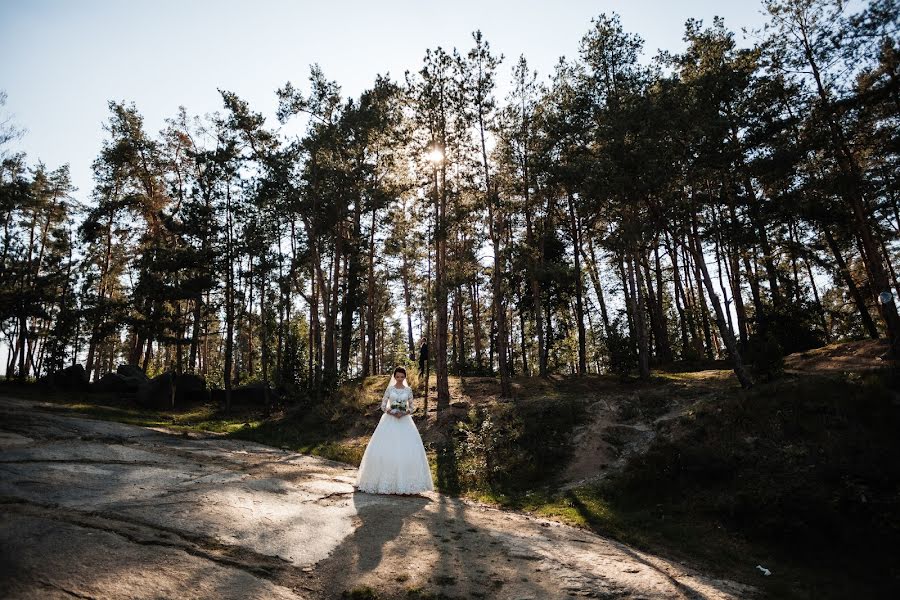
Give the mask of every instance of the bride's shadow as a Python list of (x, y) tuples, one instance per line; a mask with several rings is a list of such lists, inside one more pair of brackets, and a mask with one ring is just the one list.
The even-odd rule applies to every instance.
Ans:
[(428, 497), (372, 494), (356, 491), (352, 495), (351, 501), (356, 513), (354, 520), (355, 530), (333, 551), (333, 556), (342, 556), (346, 559), (341, 561), (344, 567), (340, 572), (334, 574), (335, 590), (348, 589), (363, 575), (378, 568), (382, 561), (384, 547), (392, 540), (398, 537), (405, 522), (415, 513), (431, 502)]

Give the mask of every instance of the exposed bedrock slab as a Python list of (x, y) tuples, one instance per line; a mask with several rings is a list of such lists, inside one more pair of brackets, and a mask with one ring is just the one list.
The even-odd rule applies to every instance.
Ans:
[(176, 435), (162, 431), (46, 411), (42, 402), (0, 398), (0, 598), (339, 598), (343, 591), (368, 584), (383, 598), (406, 597), (409, 589), (429, 590), (450, 596), (493, 598), (743, 598), (753, 595), (753, 588), (717, 579), (576, 528), (433, 493), (420, 497), (384, 496), (353, 492), (356, 470), (348, 465), (244, 441)]

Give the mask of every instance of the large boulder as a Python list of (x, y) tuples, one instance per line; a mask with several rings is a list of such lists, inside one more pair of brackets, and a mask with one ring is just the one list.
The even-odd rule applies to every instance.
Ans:
[(175, 376), (173, 372), (168, 371), (160, 375), (151, 379), (138, 389), (136, 399), (138, 404), (146, 408), (161, 409), (170, 409), (174, 407), (175, 399)]
[(131, 386), (131, 382), (117, 373), (105, 373), (98, 381), (91, 383), (91, 391), (97, 393), (127, 393), (125, 392), (136, 390), (137, 386)]
[(149, 379), (142, 369), (136, 365), (124, 364), (120, 364), (117, 368), (116, 373), (127, 380), (134, 382), (135, 387), (137, 387), (150, 380)]
[(175, 401), (177, 406), (182, 406), (188, 404), (203, 403), (209, 401), (209, 391), (206, 386), (206, 382), (203, 376), (190, 373), (184, 373), (176, 376), (175, 381)]
[(91, 390), (95, 392), (104, 393), (108, 393), (112, 392), (126, 395), (136, 393), (140, 388), (148, 383), (149, 379), (143, 371), (138, 367), (134, 365), (120, 364), (115, 373), (107, 373), (99, 380), (91, 384)]
[(84, 367), (80, 364), (75, 364), (40, 378), (37, 383), (41, 385), (62, 391), (76, 391), (81, 392), (89, 390), (89, 385)]

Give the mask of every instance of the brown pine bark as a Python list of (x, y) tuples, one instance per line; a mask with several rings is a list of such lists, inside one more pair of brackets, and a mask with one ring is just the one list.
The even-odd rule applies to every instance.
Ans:
[(637, 337), (639, 369), (639, 374), (642, 379), (648, 379), (650, 374), (649, 363), (649, 346), (644, 315), (645, 298), (643, 294), (640, 270), (635, 268), (636, 259), (634, 254), (629, 253), (626, 259), (627, 276)]
[(715, 313), (717, 325), (720, 334), (723, 339), (732, 361), (734, 371), (740, 383), (745, 389), (753, 386), (753, 382), (745, 368), (733, 334), (728, 329), (722, 309), (706, 266), (695, 220), (693, 224), (693, 233), (691, 240), (690, 248), (695, 264), (700, 272)]
[(894, 357), (900, 356), (900, 319), (894, 298), (884, 303), (879, 300), (879, 295), (884, 292), (891, 293), (891, 282), (878, 249), (878, 245), (869, 218), (869, 213), (863, 193), (862, 178), (857, 160), (848, 142), (842, 126), (836, 118), (832, 100), (823, 83), (820, 69), (805, 26), (801, 22), (800, 37), (804, 54), (810, 67), (822, 107), (822, 111), (830, 134), (833, 154), (837, 161), (838, 167), (849, 184), (840, 186), (838, 191), (853, 216), (853, 222), (863, 250), (864, 259), (871, 278), (871, 283), (869, 287), (885, 323), (890, 344), (890, 355)]
[(876, 326), (869, 312), (865, 301), (859, 289), (854, 280), (847, 264), (834, 237), (831, 233), (828, 227), (823, 224), (821, 227), (823, 235), (834, 257), (840, 273), (856, 306), (863, 324), (863, 325), (871, 339), (877, 339), (880, 337)]
[(584, 253), (584, 248), (581, 249), (583, 257), (588, 266), (588, 272), (591, 278), (595, 292), (598, 298), (603, 326), (604, 335), (609, 338), (610, 332), (610, 324), (604, 294), (600, 281), (598, 265), (591, 236), (587, 235), (587, 244), (590, 252), (589, 257)]
[[(672, 266), (674, 286), (674, 298), (677, 311), (679, 315), (679, 325), (681, 337), (681, 344), (682, 354), (689, 348), (688, 319), (692, 318), (687, 308), (687, 303), (686, 298), (682, 284), (678, 263), (678, 251), (670, 241), (668, 232), (664, 231), (664, 237), (667, 250)], [(691, 323), (691, 331), (694, 327)]]
[(578, 362), (577, 375), (583, 375), (587, 373), (586, 356), (586, 333), (584, 323), (583, 294), (583, 282), (580, 258), (581, 252), (581, 240), (579, 219), (576, 213), (572, 192), (567, 194), (569, 211), (570, 235), (573, 241), (573, 251), (576, 282), (575, 309), (575, 317), (578, 334)]
[[(435, 298), (436, 324), (435, 328), (436, 350), (434, 359), (437, 384), (437, 410), (440, 418), (450, 406), (448, 360), (448, 292), (446, 267), (448, 222), (447, 217), (447, 191), (446, 162), (442, 160), (440, 171), (440, 190), (438, 190), (438, 174), (436, 166), (434, 167), (435, 197)], [(442, 147), (446, 147), (445, 140), (442, 135)]]

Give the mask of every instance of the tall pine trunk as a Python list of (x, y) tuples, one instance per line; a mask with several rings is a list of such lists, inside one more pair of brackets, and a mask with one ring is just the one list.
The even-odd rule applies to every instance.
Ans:
[(583, 294), (583, 278), (580, 259), (581, 251), (581, 240), (579, 218), (577, 216), (572, 193), (567, 193), (570, 223), (570, 234), (573, 244), (574, 267), (576, 280), (575, 285), (575, 317), (578, 335), (578, 365), (577, 372), (579, 376), (587, 373), (586, 356), (586, 333), (584, 323)]
[(696, 213), (694, 213), (694, 222), (692, 223), (693, 233), (690, 237), (689, 246), (695, 264), (701, 275), (715, 312), (717, 325), (732, 361), (734, 371), (742, 387), (747, 388), (752, 387), (753, 383), (742, 362), (742, 358), (733, 335), (727, 327), (725, 318), (706, 265), (696, 226)]

